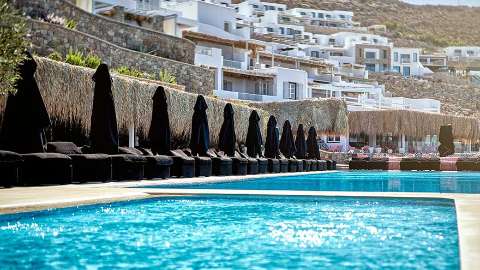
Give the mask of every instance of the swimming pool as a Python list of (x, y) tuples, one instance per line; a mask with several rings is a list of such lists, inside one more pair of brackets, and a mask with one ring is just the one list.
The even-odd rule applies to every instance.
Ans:
[(393, 172), (371, 171), (348, 171), (344, 172), (339, 172), (290, 176), (275, 177), (248, 179), (240, 181), (218, 182), (214, 183), (180, 184), (173, 185), (169, 184), (154, 186), (160, 188), (179, 188), (202, 189), (229, 189), (252, 190), (290, 190), (313, 191), (348, 191), (371, 192), (419, 192), (442, 193), (480, 193), (480, 173), (472, 172)]
[(350, 198), (223, 196), (205, 196), (200, 197), (175, 197), (62, 209), (21, 214), (0, 216), (0, 264), (2, 268), (67, 269), (155, 268), (162, 269), (397, 269), (459, 269), (458, 236), (454, 203), (449, 200), (406, 200), (394, 199)]

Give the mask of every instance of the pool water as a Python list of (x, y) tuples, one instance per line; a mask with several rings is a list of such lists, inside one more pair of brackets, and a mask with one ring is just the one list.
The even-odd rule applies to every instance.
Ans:
[(0, 216), (0, 264), (3, 269), (100, 269), (123, 268), (189, 269), (459, 269), (458, 236), (454, 203), (449, 200), (417, 200), (299, 197), (205, 196), (201, 197), (175, 197), (46, 211)]
[(155, 187), (162, 188), (180, 188), (203, 189), (229, 189), (252, 190), (290, 190), (313, 191), (348, 191), (371, 192), (419, 192), (442, 193), (480, 193), (480, 173), (470, 172), (402, 172), (360, 171), (348, 171), (344, 172), (337, 172), (305, 175), (261, 178), (237, 181), (195, 184), (160, 185)]

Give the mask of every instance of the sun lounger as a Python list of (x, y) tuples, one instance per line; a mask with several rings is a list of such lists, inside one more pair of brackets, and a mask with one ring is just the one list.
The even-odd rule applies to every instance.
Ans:
[(227, 157), (232, 159), (232, 174), (235, 175), (247, 175), (248, 173), (248, 160), (245, 158), (236, 156), (230, 157), (231, 156), (226, 156), (223, 152), (217, 151), (216, 150), (216, 154), (221, 157)]
[(19, 180), (20, 173), (20, 169), (23, 162), (21, 155), (14, 152), (0, 150), (0, 186), (6, 187), (10, 187), (18, 184)]
[(285, 173), (289, 172), (289, 163), (288, 159), (282, 158), (279, 159), (280, 167), (280, 171), (281, 173)]
[(112, 180), (112, 162), (110, 156), (105, 154), (90, 154), (82, 153), (81, 149), (71, 142), (51, 142), (47, 144), (47, 152), (64, 154), (69, 156), (72, 160), (73, 177), (71, 181), (83, 183), (85, 182), (100, 181), (104, 182)]
[(323, 171), (328, 170), (328, 164), (326, 160), (317, 160), (317, 167), (318, 165), (317, 171)]
[(268, 172), (271, 173), (280, 173), (281, 170), (280, 165), (280, 161), (281, 160), (275, 159), (268, 158), (267, 161), (268, 166), (267, 164)]
[(67, 184), (72, 182), (72, 159), (67, 155), (55, 153), (30, 153), (30, 154), (21, 154), (23, 160), (20, 184), (25, 185), (59, 184)]
[(207, 152), (212, 160), (212, 171), (213, 175), (220, 176), (228, 176), (232, 175), (233, 166), (233, 162), (231, 158), (227, 157), (222, 157), (218, 155), (217, 154), (213, 149), (209, 149)]
[(304, 159), (303, 162), (303, 168), (305, 172), (311, 171), (312, 160)]
[(239, 158), (243, 158), (247, 160), (248, 161), (247, 166), (247, 174), (254, 175), (254, 174), (258, 174), (258, 161), (256, 158), (252, 158), (242, 154), (237, 151), (235, 151), (235, 157)]
[(400, 166), (401, 170), (407, 170), (428, 171), (439, 171), (440, 169), (440, 160), (438, 159), (421, 159), (409, 158), (405, 158), (400, 162)]
[(154, 155), (150, 149), (142, 148), (135, 148), (135, 152), (139, 151), (138, 153), (143, 155), (147, 160), (147, 164), (145, 165), (144, 172), (146, 179), (154, 179), (158, 178), (165, 179), (171, 177), (171, 167), (173, 164), (173, 160), (170, 156), (162, 155)]
[(480, 171), (480, 160), (476, 158), (470, 158), (466, 157), (468, 158), (459, 158), (457, 162), (456, 163), (456, 167), (458, 171)]
[(200, 176), (208, 177), (212, 175), (212, 159), (209, 157), (197, 156), (193, 156), (190, 150), (188, 149), (183, 150), (183, 151), (187, 156), (192, 157), (195, 159), (195, 176), (199, 177)]
[(171, 174), (172, 176), (181, 177), (187, 178), (196, 176), (195, 175), (195, 159), (191, 157), (188, 157), (183, 151), (179, 150), (171, 150), (171, 156), (170, 156), (173, 160), (173, 165), (171, 168)]
[(349, 163), (349, 169), (352, 170), (368, 170), (368, 160), (364, 159), (351, 159)]

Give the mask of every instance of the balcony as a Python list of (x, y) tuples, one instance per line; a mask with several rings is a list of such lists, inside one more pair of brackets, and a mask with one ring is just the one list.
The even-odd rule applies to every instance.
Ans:
[(239, 92), (235, 90), (230, 91), (222, 90), (214, 90), (214, 94), (222, 98), (231, 99), (247, 100), (260, 102), (277, 101), (280, 99), (276, 96), (268, 95), (253, 94), (244, 92)]
[(226, 67), (238, 69), (242, 69), (242, 63), (243, 62), (239, 61), (225, 59), (223, 61), (223, 65)]

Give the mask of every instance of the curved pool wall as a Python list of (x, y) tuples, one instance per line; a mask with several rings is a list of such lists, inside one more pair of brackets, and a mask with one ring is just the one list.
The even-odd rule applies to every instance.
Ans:
[(61, 209), (0, 216), (0, 265), (5, 269), (76, 269), (144, 268), (171, 269), (390, 269), (459, 269), (459, 252), (455, 208), (452, 200), (420, 199), (340, 198), (308, 197), (206, 196), (163, 198)]
[(407, 192), (450, 193), (463, 193), (480, 194), (480, 173), (472, 172), (404, 172), (362, 171), (343, 171), (338, 172), (292, 176), (268, 177), (262, 178), (246, 179), (231, 181), (220, 181), (205, 183), (189, 183), (163, 184), (156, 186), (149, 186), (149, 188), (177, 188), (200, 189), (222, 189), (245, 190), (288, 190), (311, 191), (345, 191), (368, 192)]

